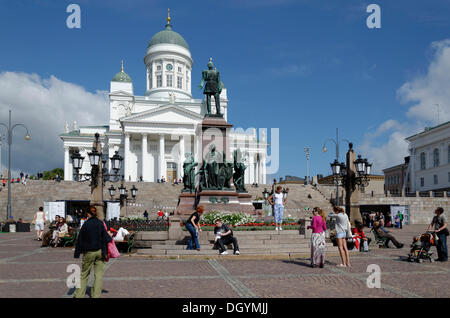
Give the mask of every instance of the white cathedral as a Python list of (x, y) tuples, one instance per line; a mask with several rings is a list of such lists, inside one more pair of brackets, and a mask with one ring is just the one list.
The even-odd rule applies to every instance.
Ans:
[[(205, 100), (193, 98), (191, 93), (192, 81), (191, 73), (193, 62), (188, 44), (180, 34), (172, 30), (170, 16), (168, 16), (166, 28), (153, 36), (148, 45), (144, 59), (146, 71), (146, 91), (143, 97), (134, 95), (133, 83), (129, 75), (124, 72), (123, 63), (121, 71), (116, 74), (110, 82), (109, 103), (109, 124), (102, 126), (81, 126), (77, 129), (75, 121), (71, 132), (66, 121), (65, 133), (60, 135), (64, 145), (64, 180), (73, 180), (74, 174), (71, 157), (76, 150), (86, 158), (79, 173), (89, 173), (91, 169), (87, 154), (92, 148), (95, 133), (99, 132), (104, 156), (112, 157), (116, 151), (124, 158), (121, 173), (127, 181), (155, 182), (163, 178), (169, 182), (182, 178), (185, 153), (192, 153), (196, 162), (201, 162), (201, 144), (200, 137), (196, 135), (197, 128), (204, 118), (206, 111)], [(267, 144), (264, 130), (258, 138), (256, 129), (242, 130), (231, 130), (229, 146), (231, 151), (238, 148), (244, 152), (246, 166), (245, 183), (251, 183), (266, 184), (266, 168)], [(227, 121), (227, 89), (223, 87), (220, 97), (221, 112)], [(212, 102), (213, 114), (215, 108)], [(200, 74), (195, 78), (202, 78)]]

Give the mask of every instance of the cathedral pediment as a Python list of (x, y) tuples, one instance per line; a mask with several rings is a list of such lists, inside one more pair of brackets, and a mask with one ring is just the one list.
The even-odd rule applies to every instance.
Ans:
[(185, 124), (196, 124), (200, 122), (204, 117), (200, 115), (175, 104), (166, 104), (153, 109), (149, 110), (129, 116), (121, 118), (119, 122), (126, 123), (162, 123)]

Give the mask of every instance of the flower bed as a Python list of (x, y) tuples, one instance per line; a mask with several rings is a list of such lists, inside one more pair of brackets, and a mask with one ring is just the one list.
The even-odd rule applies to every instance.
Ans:
[[(235, 231), (256, 231), (271, 230), (275, 230), (275, 222), (251, 222), (246, 224), (234, 225), (229, 226)], [(285, 230), (298, 230), (301, 225), (297, 222), (283, 222), (281, 227)], [(203, 231), (213, 231), (216, 225), (213, 224), (199, 222)], [(182, 226), (184, 230), (185, 223), (181, 223)]]

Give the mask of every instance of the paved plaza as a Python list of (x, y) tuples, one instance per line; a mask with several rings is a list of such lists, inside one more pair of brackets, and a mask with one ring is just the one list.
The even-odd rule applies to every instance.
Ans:
[[(406, 258), (412, 236), (425, 231), (426, 225), (410, 225), (401, 230), (392, 229), (391, 233), (406, 245), (403, 249), (380, 249), (372, 245), (370, 253), (354, 253), (351, 258), (352, 268), (339, 268), (335, 266), (340, 260), (335, 256), (328, 257), (325, 269), (310, 268), (308, 258), (288, 259), (245, 259), (245, 255), (214, 259), (151, 259), (124, 255), (109, 262), (104, 277), (103, 298), (167, 297), (188, 298), (212, 298), (332, 297), (384, 297), (388, 298), (407, 297), (450, 297), (450, 263), (408, 263)], [(73, 248), (40, 248), (40, 242), (34, 241), (34, 233), (0, 233), (0, 298), (29, 297), (60, 298), (71, 297), (73, 291), (66, 286), (66, 280), (69, 274), (66, 270), (69, 264), (81, 264), (81, 259), (73, 259)], [(366, 283), (368, 275), (367, 268), (369, 264), (378, 264), (381, 269), (381, 288), (368, 288)]]

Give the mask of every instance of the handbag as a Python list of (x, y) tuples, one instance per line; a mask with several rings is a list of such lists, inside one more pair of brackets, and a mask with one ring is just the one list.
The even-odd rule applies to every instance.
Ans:
[(442, 234), (443, 234), (447, 236), (449, 236), (449, 232), (448, 228), (446, 228), (442, 230), (437, 233)]
[[(120, 254), (114, 241), (115, 240), (111, 240), (111, 241), (107, 243), (107, 258), (105, 259), (109, 260), (111, 258), (117, 258), (121, 255)], [(105, 222), (104, 221), (105, 230), (107, 230), (107, 227)]]

